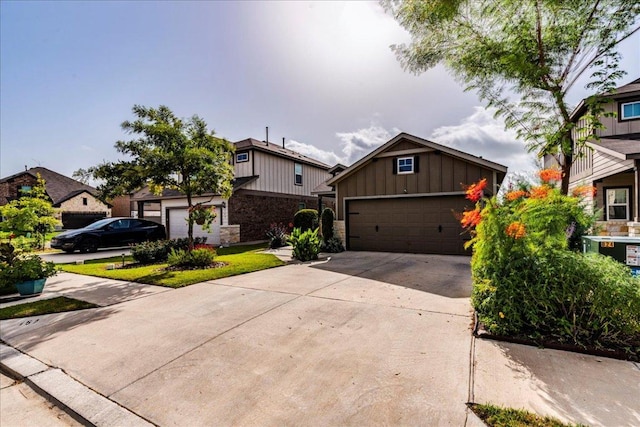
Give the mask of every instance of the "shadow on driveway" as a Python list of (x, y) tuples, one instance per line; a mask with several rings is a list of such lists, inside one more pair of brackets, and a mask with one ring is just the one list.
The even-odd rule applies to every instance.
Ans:
[(470, 257), (464, 256), (417, 254), (406, 254), (374, 252), (349, 251), (331, 255), (327, 262), (314, 264), (313, 268), (321, 269), (374, 280), (405, 287), (450, 298), (470, 298), (472, 287), (470, 265)]

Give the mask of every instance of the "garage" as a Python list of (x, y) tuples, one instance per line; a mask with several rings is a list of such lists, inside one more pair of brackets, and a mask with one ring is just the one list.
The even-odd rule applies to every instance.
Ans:
[(471, 238), (468, 233), (464, 233), (454, 213), (460, 213), (471, 204), (462, 196), (434, 196), (432, 197), (413, 197), (347, 200), (346, 204), (347, 250), (353, 250), (410, 253), (445, 254), (463, 255), (471, 253), (464, 249), (464, 243)]
[[(167, 228), (167, 234), (170, 239), (181, 238), (186, 238), (188, 235), (188, 224), (187, 220), (188, 216), (188, 210), (185, 208), (170, 208), (166, 210), (168, 227)], [(211, 226), (211, 232), (204, 231), (201, 226), (194, 224), (193, 229), (193, 237), (207, 237), (207, 244), (220, 245), (220, 209), (216, 208), (217, 215)]]

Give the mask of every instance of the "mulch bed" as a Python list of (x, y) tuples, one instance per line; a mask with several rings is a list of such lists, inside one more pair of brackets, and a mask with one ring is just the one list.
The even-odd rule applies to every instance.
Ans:
[[(474, 337), (485, 339), (545, 348), (572, 352), (590, 355), (634, 362), (640, 362), (640, 354), (631, 353), (622, 349), (605, 349), (592, 346), (580, 346), (573, 344), (559, 342), (553, 339), (545, 338), (539, 340), (535, 340), (525, 336), (506, 336), (493, 334), (485, 329), (483, 324), (477, 320), (477, 314), (474, 313), (474, 320), (475, 326), (473, 330)], [(635, 345), (640, 348), (640, 341)]]

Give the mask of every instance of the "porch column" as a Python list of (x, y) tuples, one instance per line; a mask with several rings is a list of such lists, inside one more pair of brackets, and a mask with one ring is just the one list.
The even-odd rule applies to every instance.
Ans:
[(632, 206), (633, 208), (633, 212), (634, 222), (639, 222), (640, 212), (639, 214), (640, 198), (640, 170), (639, 172), (640, 165), (640, 160), (635, 158), (634, 163), (634, 179), (633, 198), (634, 198)]

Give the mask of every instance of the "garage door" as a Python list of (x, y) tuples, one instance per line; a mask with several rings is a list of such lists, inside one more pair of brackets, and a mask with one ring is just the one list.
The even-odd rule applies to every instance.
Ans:
[[(188, 217), (188, 213), (187, 209), (181, 208), (174, 208), (167, 211), (168, 218), (167, 220), (168, 228), (167, 232), (170, 239), (179, 238), (186, 238), (188, 235), (188, 224), (186, 218)], [(207, 244), (220, 245), (220, 209), (216, 208), (217, 215), (211, 226), (211, 232), (204, 231), (200, 225), (194, 224), (193, 229), (193, 237), (207, 237)]]
[(432, 197), (385, 199), (351, 200), (346, 202), (348, 250), (355, 250), (416, 253), (451, 254), (471, 254), (463, 246), (470, 237), (468, 233), (464, 233), (453, 212), (461, 213), (470, 203), (462, 196), (436, 196)]

